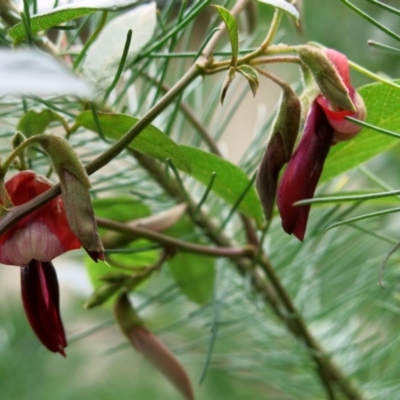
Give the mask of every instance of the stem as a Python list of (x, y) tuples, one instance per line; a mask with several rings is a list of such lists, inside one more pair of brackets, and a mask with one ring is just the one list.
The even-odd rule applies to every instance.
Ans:
[(13, 162), (25, 149), (31, 145), (40, 141), (45, 135), (36, 135), (28, 138), (24, 141), (16, 148), (15, 148), (7, 158), (2, 164), (0, 167), (1, 174), (5, 175), (8, 170), (10, 166)]
[[(259, 257), (259, 263), (254, 267), (254, 260), (234, 259), (233, 261), (239, 274), (246, 277), (250, 276), (254, 291), (261, 295), (279, 318), (288, 326), (289, 330), (307, 346), (310, 351), (310, 355), (316, 364), (321, 381), (332, 400), (335, 386), (336, 384), (349, 399), (359, 400), (363, 398), (351, 384), (347, 382), (344, 375), (314, 338), (309, 330), (300, 313), (296, 308), (266, 256), (263, 252)], [(186, 201), (177, 183), (171, 179), (167, 182), (164, 178), (164, 173), (159, 164), (149, 157), (137, 152), (132, 151), (138, 161), (152, 176), (166, 192), (170, 196), (180, 202)], [(208, 215), (200, 210), (195, 219), (189, 214), (192, 219), (216, 245), (226, 247), (234, 247), (232, 241), (213, 223)], [(188, 204), (189, 208), (196, 206), (190, 198)], [(269, 278), (271, 285), (266, 282), (265, 275)]]
[(251, 246), (245, 246), (241, 248), (227, 247), (211, 247), (188, 242), (177, 239), (151, 230), (138, 227), (134, 227), (118, 222), (102, 218), (95, 218), (99, 227), (106, 228), (110, 230), (130, 235), (134, 238), (140, 237), (151, 240), (160, 244), (167, 248), (177, 249), (183, 252), (206, 255), (217, 257), (237, 258), (244, 257), (250, 258), (253, 257), (255, 249)]
[(331, 384), (334, 382), (349, 399), (362, 399), (363, 397), (351, 383), (347, 379), (342, 372), (331, 359), (326, 356), (326, 353), (312, 335), (298, 310), (296, 308), (289, 294), (287, 293), (275, 271), (267, 258), (265, 256), (260, 259), (260, 266), (266, 274), (284, 305), (286, 310), (290, 313), (289, 317), (295, 322), (296, 330), (291, 329), (293, 333), (303, 341), (309, 349), (311, 356), (318, 366), (323, 383), (329, 393), (331, 393)]
[(276, 8), (274, 13), (273, 20), (272, 20), (270, 28), (266, 37), (260, 47), (260, 51), (263, 53), (266, 51), (272, 42), (273, 38), (274, 38), (279, 26), (282, 15), (282, 11), (280, 9)]

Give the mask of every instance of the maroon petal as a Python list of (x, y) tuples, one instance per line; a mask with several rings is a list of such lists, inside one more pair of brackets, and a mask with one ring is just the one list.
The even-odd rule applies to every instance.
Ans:
[(303, 240), (307, 224), (310, 206), (293, 206), (294, 203), (303, 199), (312, 198), (323, 168), (324, 162), (332, 143), (334, 130), (328, 121), (324, 111), (318, 103), (314, 101), (307, 116), (305, 128), (299, 144), (291, 158), (279, 184), (277, 198), (277, 204), (281, 216), (283, 229), (290, 234), (294, 234), (299, 240)]
[[(78, 238), (74, 235), (69, 226), (66, 215), (64, 203), (61, 197), (58, 196), (47, 203), (24, 218), (0, 236), (0, 262), (5, 264), (18, 266), (25, 265), (33, 259), (40, 261), (48, 262), (67, 251), (80, 248), (81, 244)], [(17, 174), (6, 182), (5, 186), (9, 196), (15, 206), (19, 206), (33, 199), (50, 188), (53, 185), (43, 177), (37, 175), (32, 171), (22, 171)]]
[(21, 268), (21, 290), (23, 303), (26, 314), (30, 324), (39, 339), (50, 351), (59, 353), (65, 356), (64, 349), (67, 345), (64, 329), (60, 315), (59, 306), (59, 291), (58, 282), (55, 270), (51, 262), (40, 262), (33, 259), (30, 264)]

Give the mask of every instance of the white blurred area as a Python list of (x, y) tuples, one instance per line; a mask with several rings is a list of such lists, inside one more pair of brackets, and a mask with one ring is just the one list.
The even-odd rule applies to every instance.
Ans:
[[(53, 8), (56, 1), (54, 0), (37, 0), (37, 3), (38, 13), (43, 13), (48, 11), (52, 9)], [(69, 4), (73, 4), (85, 1), (86, 0), (59, 0), (58, 2), (58, 6), (61, 6)], [(21, 0), (17, 2), (15, 2), (19, 5), (20, 9), (23, 9), (23, 1)]]

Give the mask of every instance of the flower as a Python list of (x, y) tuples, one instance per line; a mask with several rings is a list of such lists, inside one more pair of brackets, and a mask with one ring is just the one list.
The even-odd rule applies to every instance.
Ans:
[(290, 160), (279, 184), (277, 195), (277, 204), (279, 212), (281, 216), (283, 229), (290, 234), (294, 234), (301, 242), (304, 238), (308, 217), (310, 209), (310, 205), (298, 207), (292, 205), (298, 201), (313, 197), (314, 192), (322, 171), (325, 159), (328, 153), (333, 139), (334, 131), (322, 109), (316, 101), (311, 106), (307, 117), (306, 122), (302, 136), (298, 145)]
[[(81, 248), (81, 242), (70, 229), (65, 210), (64, 202), (61, 196), (57, 196), (24, 218), (0, 236), (0, 263), (21, 267), (21, 287), (23, 304), (30, 324), (39, 339), (49, 350), (60, 353), (65, 356), (64, 349), (67, 345), (64, 330), (59, 311), (59, 293), (57, 277), (51, 260), (68, 251)], [(52, 184), (45, 178), (37, 175), (32, 171), (24, 171), (19, 173), (6, 182), (5, 187), (11, 202), (17, 207), (33, 199), (50, 188)], [(95, 255), (97, 259), (103, 259), (103, 253)]]
[(307, 115), (303, 133), (297, 148), (291, 158), (279, 184), (277, 194), (277, 206), (281, 216), (283, 229), (290, 234), (294, 234), (300, 241), (304, 239), (310, 209), (310, 205), (300, 206), (294, 206), (294, 203), (307, 198), (312, 198), (323, 168), (325, 160), (331, 146), (341, 141), (350, 139), (360, 132), (362, 127), (344, 119), (348, 116), (363, 120), (366, 116), (365, 106), (361, 97), (350, 84), (348, 62), (346, 57), (335, 50), (327, 49), (325, 54), (335, 68), (348, 91), (349, 96), (356, 108), (355, 112), (342, 109), (321, 94), (314, 100)]

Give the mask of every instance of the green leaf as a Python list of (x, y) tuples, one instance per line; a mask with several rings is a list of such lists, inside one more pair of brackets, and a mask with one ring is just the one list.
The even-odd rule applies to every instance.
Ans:
[(60, 122), (65, 128), (67, 125), (66, 121), (57, 113), (52, 110), (48, 109), (44, 109), (40, 111), (33, 110), (29, 110), (20, 120), (17, 127), (17, 130), (23, 133), (27, 137), (35, 135), (44, 133), (45, 130), (51, 122)]
[(123, 248), (128, 252), (115, 253), (108, 255), (107, 258), (110, 264), (118, 268), (118, 266), (124, 266), (125, 268), (129, 268), (133, 270), (137, 268), (142, 268), (154, 264), (159, 259), (160, 249), (150, 249), (155, 243), (145, 239), (139, 239), (131, 242)]
[(128, 197), (110, 197), (108, 198), (96, 199), (92, 200), (93, 209), (96, 216), (109, 219), (120, 222), (124, 222), (135, 219), (146, 217), (151, 215), (151, 211), (148, 206), (141, 202)]
[[(336, 145), (332, 147), (326, 161), (320, 183), (333, 178), (353, 168), (390, 149), (400, 141), (396, 139), (373, 130), (364, 128), (358, 136), (351, 140)], [(359, 91), (363, 98), (367, 109), (367, 122), (371, 124), (388, 130), (400, 132), (400, 110), (398, 105), (400, 104), (400, 90), (381, 83), (363, 86)]]
[[(226, 160), (219, 157), (196, 148), (181, 145), (180, 148), (185, 155), (187, 159), (191, 160), (191, 175), (206, 186), (209, 182), (212, 172), (216, 172), (216, 178), (213, 186), (212, 191), (231, 205), (235, 204), (240, 196), (249, 184), (250, 181), (246, 174), (238, 167)], [(253, 185), (243, 199), (238, 208), (240, 212), (254, 219), (261, 225), (264, 219), (260, 203)]]
[[(137, 138), (130, 143), (130, 148), (153, 157), (163, 162), (169, 157), (175, 166), (185, 172), (190, 172), (190, 166), (189, 159), (176, 143), (154, 126), (148, 125)], [(102, 130), (105, 136), (111, 139), (118, 140), (130, 129), (135, 125), (138, 119), (124, 114), (108, 114), (98, 112), (98, 116)], [(97, 132), (96, 124), (90, 111), (86, 111), (78, 115), (74, 125), (71, 129), (72, 132), (81, 127)]]
[[(35, 15), (30, 18), (32, 34), (45, 30), (83, 16), (91, 14), (99, 10), (108, 10), (113, 11), (127, 7), (138, 2), (138, 0), (94, 0), (90, 1), (85, 1), (55, 8), (45, 13)], [(8, 30), (8, 33), (15, 42), (24, 39), (26, 33), (22, 21)]]
[(289, 3), (285, 0), (256, 0), (257, 2), (265, 4), (270, 5), (281, 10), (286, 13), (290, 16), (294, 18), (297, 22), (299, 21), (300, 17), (298, 10), (291, 4)]
[(203, 304), (209, 301), (212, 294), (215, 277), (215, 259), (210, 257), (185, 253), (179, 253), (168, 262), (172, 274), (174, 278), (184, 294), (191, 300), (197, 303)]
[(238, 72), (244, 76), (248, 82), (252, 92), (254, 96), (256, 95), (259, 85), (259, 81), (258, 72), (252, 67), (248, 65), (243, 65), (237, 68)]
[(128, 65), (133, 62), (136, 56), (151, 39), (155, 30), (157, 22), (156, 14), (157, 14), (155, 1), (138, 7), (115, 18), (105, 26), (96, 40), (89, 49), (82, 65), (83, 75), (87, 82), (91, 84), (96, 90), (95, 96), (101, 96), (112, 83), (117, 72), (120, 61), (123, 54), (128, 30), (133, 29), (132, 39), (127, 54), (125, 64)]
[(228, 10), (221, 6), (214, 5), (213, 7), (215, 8), (224, 22), (226, 26), (229, 36), (231, 44), (232, 51), (232, 55), (231, 66), (235, 66), (238, 55), (239, 49), (239, 38), (236, 18), (231, 14)]

